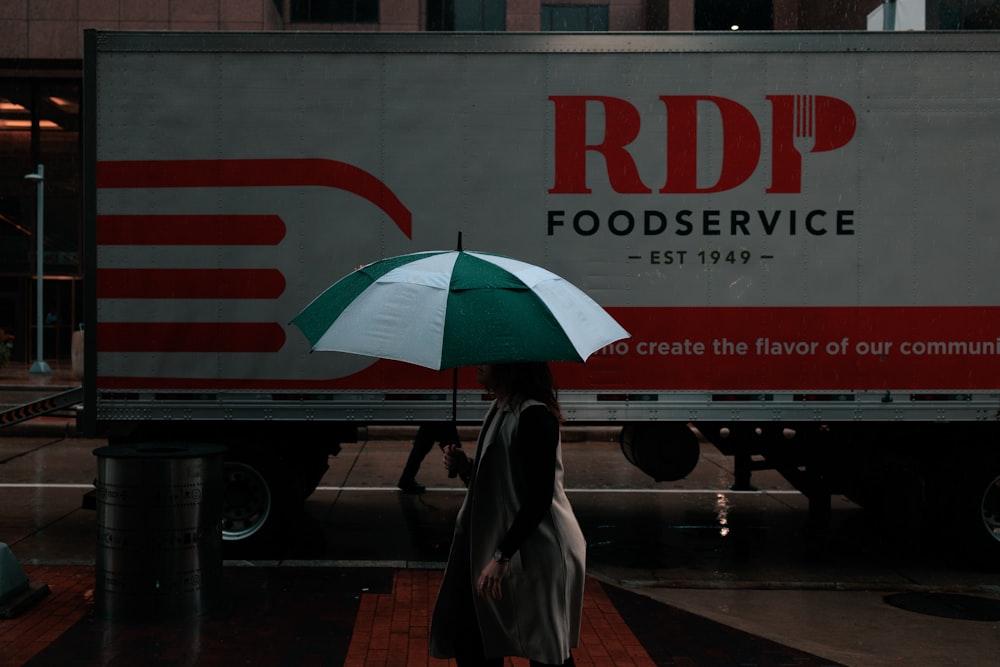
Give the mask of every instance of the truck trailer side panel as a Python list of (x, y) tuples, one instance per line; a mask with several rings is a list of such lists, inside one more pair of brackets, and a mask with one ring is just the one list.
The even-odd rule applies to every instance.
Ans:
[[(88, 412), (89, 425), (177, 421), (367, 424), (450, 418), (452, 373), (335, 353), (314, 353), (290, 320), (326, 287), (358, 266), (392, 255), (453, 247), (460, 232), (466, 249), (495, 252), (544, 266), (575, 283), (608, 309), (633, 335), (596, 353), (586, 365), (559, 364), (556, 371), (567, 418), (580, 423), (630, 423), (632, 443), (649, 443), (649, 425), (697, 423), (714, 442), (726, 435), (741, 456), (836, 423), (866, 452), (891, 435), (890, 424), (976, 424), (976, 447), (991, 453), (1000, 392), (1000, 293), (995, 288), (999, 199), (995, 166), (1000, 100), (1000, 36), (992, 33), (844, 33), (531, 35), (143, 33), (88, 32), (86, 43), (88, 153)], [(474, 423), (485, 409), (471, 369), (460, 370), (458, 420)], [(758, 446), (762, 422), (784, 434)]]

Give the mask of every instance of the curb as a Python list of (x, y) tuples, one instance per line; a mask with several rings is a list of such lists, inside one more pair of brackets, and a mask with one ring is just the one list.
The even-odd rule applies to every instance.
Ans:
[(0, 429), (0, 438), (9, 437), (78, 437), (75, 418), (56, 418), (36, 417)]

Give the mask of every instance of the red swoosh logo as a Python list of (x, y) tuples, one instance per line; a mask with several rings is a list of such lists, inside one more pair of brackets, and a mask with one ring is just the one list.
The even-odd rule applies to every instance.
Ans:
[(275, 323), (205, 323), (201, 322), (179, 323), (175, 322), (159, 323), (127, 323), (102, 322), (97, 325), (97, 346), (99, 352), (185, 352), (236, 353), (243, 352), (264, 353), (277, 352), (284, 344), (285, 334), (281, 326)]
[(314, 186), (337, 188), (356, 194), (377, 206), (391, 219), (408, 238), (412, 238), (412, 214), (386, 184), (367, 171), (341, 161), (313, 158), (289, 159), (245, 159), (153, 161), (105, 161), (98, 163), (97, 186), (101, 188), (237, 187)]
[(282, 273), (275, 269), (99, 269), (97, 273), (98, 283), (98, 298), (145, 299), (276, 299), (283, 293), (286, 283)]
[(228, 214), (178, 215), (98, 215), (97, 244), (102, 245), (126, 245), (149, 246), (172, 245), (218, 245), (223, 246), (246, 245), (278, 245), (285, 236), (286, 230), (283, 220), (278, 215), (232, 215)]

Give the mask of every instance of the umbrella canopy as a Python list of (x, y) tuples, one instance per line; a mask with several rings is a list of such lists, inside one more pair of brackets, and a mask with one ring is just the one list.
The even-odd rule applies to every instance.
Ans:
[(422, 252), (384, 259), (357, 269), (324, 291), (291, 321), (302, 330), (314, 350), (338, 351), (407, 362), (437, 370), (482, 364), (524, 361), (585, 361), (594, 351), (630, 335), (599, 305), (571, 283), (545, 269), (500, 255), (457, 250)]

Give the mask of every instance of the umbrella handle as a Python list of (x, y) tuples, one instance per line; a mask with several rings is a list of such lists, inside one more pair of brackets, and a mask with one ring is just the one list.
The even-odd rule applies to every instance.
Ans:
[[(448, 470), (448, 479), (455, 479), (458, 475), (458, 470)], [(450, 445), (454, 445), (460, 449), (462, 448), (462, 442), (451, 442)]]
[[(462, 448), (461, 442), (457, 440), (454, 441), (443, 445), (443, 446), (447, 446), (447, 444), (451, 444), (460, 449)], [(453, 479), (457, 477), (458, 475), (457, 471), (448, 471), (448, 478)]]

